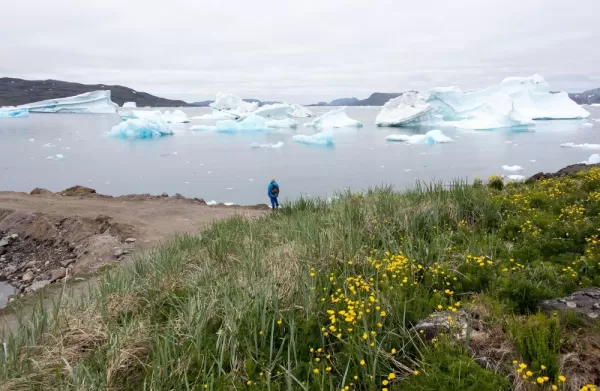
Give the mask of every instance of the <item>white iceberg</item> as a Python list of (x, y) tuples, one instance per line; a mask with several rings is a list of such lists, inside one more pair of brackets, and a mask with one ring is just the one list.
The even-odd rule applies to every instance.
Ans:
[(0, 118), (25, 118), (29, 117), (29, 112), (27, 109), (17, 108), (0, 108)]
[(272, 128), (295, 128), (298, 126), (298, 122), (290, 118), (286, 118), (284, 119), (271, 119), (267, 121), (267, 127)]
[(121, 106), (124, 108), (137, 108), (137, 106), (136, 102), (126, 102)]
[(508, 165), (503, 165), (502, 168), (503, 170), (511, 172), (523, 171), (524, 170), (521, 166), (515, 165), (510, 166)]
[(590, 128), (594, 127), (594, 124), (592, 123), (585, 123), (580, 126), (583, 128)]
[(274, 104), (265, 105), (259, 108), (252, 112), (252, 114), (260, 116), (267, 118), (278, 119), (283, 119), (288, 118), (289, 114), (287, 113), (291, 110), (291, 106), (285, 103), (276, 103)]
[(190, 129), (192, 131), (213, 131), (217, 130), (217, 127), (213, 125), (193, 125), (195, 126), (191, 126)]
[(252, 148), (272, 149), (277, 149), (281, 148), (284, 144), (283, 142), (279, 141), (279, 142), (272, 144), (267, 143), (267, 144), (253, 143), (249, 146)]
[(237, 121), (231, 120), (224, 120), (216, 122), (216, 131), (224, 133), (251, 132), (252, 131), (263, 131), (268, 130), (267, 121), (264, 117), (254, 115), (250, 115), (241, 120)]
[(571, 142), (572, 143), (564, 143), (560, 145), (560, 147), (567, 148), (575, 148), (590, 149), (594, 150), (596, 149), (600, 149), (600, 144), (590, 144), (586, 143), (582, 144), (575, 144)]
[(65, 158), (64, 155), (60, 154), (57, 154), (53, 156), (49, 156), (45, 159), (50, 160), (61, 160)]
[(424, 122), (433, 119), (434, 108), (415, 92), (410, 91), (392, 99), (385, 104), (376, 118), (375, 125), (383, 127), (397, 127)]
[(187, 116), (183, 111), (179, 110), (175, 110), (171, 112), (167, 110), (162, 115), (163, 120), (168, 123), (189, 123), (190, 121)]
[(291, 104), (287, 114), (291, 115), (292, 117), (301, 118), (306, 118), (313, 117), (315, 116), (314, 112), (313, 112), (307, 108), (298, 104)]
[(580, 163), (590, 165), (596, 164), (600, 164), (600, 154), (592, 154), (588, 159)]
[(143, 119), (131, 119), (124, 121), (117, 125), (113, 126), (109, 134), (112, 136), (130, 139), (146, 139), (175, 134), (168, 123), (167, 123), (159, 117), (150, 117)]
[(346, 107), (341, 107), (341, 108), (330, 111), (318, 117), (314, 120), (308, 123), (304, 124), (305, 127), (313, 127), (317, 129), (335, 128), (352, 127), (361, 127), (364, 125), (359, 121), (355, 120), (347, 116), (346, 111)]
[(514, 175), (508, 175), (504, 177), (507, 179), (513, 181), (523, 181), (526, 179), (525, 176), (513, 174)]
[(162, 112), (158, 110), (132, 110), (130, 111), (124, 111), (120, 112), (120, 115), (122, 119), (143, 119), (153, 117), (160, 117), (162, 116)]
[(206, 201), (206, 205), (209, 206), (214, 206), (218, 204), (218, 202), (214, 200), (209, 200), (211, 201)]
[(390, 135), (386, 137), (386, 141), (399, 142), (404, 142), (408, 144), (428, 144), (430, 145), (440, 143), (450, 143), (455, 141), (441, 132), (443, 131), (435, 129), (423, 134), (410, 135), (398, 134)]
[(45, 148), (51, 148), (56, 147), (56, 145), (51, 143), (47, 143), (42, 146)]
[(258, 109), (258, 102), (246, 102), (241, 98), (235, 95), (227, 93), (218, 93), (215, 101), (210, 104), (209, 106), (214, 109), (219, 111), (223, 111), (240, 117), (247, 115), (252, 112)]
[(527, 78), (507, 78), (497, 85), (475, 92), (464, 92), (456, 87), (434, 88), (420, 93), (408, 92), (386, 103), (377, 117), (376, 122), (377, 126), (416, 126), (424, 124), (447, 124), (468, 129), (489, 129), (529, 125), (535, 120), (558, 119), (579, 119), (586, 118), (591, 114), (570, 99), (566, 93), (552, 93), (548, 84), (541, 76), (535, 75)]
[(237, 115), (225, 112), (224, 111), (212, 110), (212, 112), (198, 116), (191, 117), (192, 120), (212, 120), (233, 119), (237, 119), (238, 117)]
[(47, 100), (19, 106), (19, 108), (26, 109), (30, 112), (53, 113), (91, 113), (112, 114), (117, 113), (117, 105), (111, 101), (111, 91), (94, 91), (71, 97)]
[(334, 145), (333, 137), (331, 132), (327, 132), (323, 131), (325, 132), (321, 132), (311, 135), (296, 135), (292, 137), (292, 141), (299, 143), (305, 144), (326, 146), (330, 146)]

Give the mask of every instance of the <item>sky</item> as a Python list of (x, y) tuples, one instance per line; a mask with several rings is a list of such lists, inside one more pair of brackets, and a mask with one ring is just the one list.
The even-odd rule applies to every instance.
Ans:
[(600, 0), (420, 0), (305, 0), (293, 2), (288, 0), (100, 0), (4, 1), (0, 29), (0, 76), (34, 79), (54, 79), (94, 84), (118, 84), (163, 97), (195, 101), (214, 98), (217, 92), (230, 92), (245, 97), (307, 104), (343, 97), (365, 98), (373, 92), (398, 92), (453, 85), (469, 91), (497, 83), (507, 76), (529, 76), (538, 72), (557, 90), (575, 92), (600, 87)]

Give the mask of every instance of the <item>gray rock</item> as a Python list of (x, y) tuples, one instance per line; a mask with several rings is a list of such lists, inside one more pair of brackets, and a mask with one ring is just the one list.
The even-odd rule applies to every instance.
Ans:
[(164, 192), (161, 194), (161, 197), (166, 198), (164, 197), (169, 197), (168, 193)]
[(52, 270), (50, 273), (50, 282), (54, 282), (57, 280), (64, 278), (66, 275), (67, 269), (63, 268), (57, 268), (59, 269)]
[(432, 314), (427, 318), (421, 320), (412, 328), (417, 332), (426, 340), (434, 338), (441, 333), (452, 333), (458, 341), (466, 339), (470, 317), (464, 310), (459, 310), (455, 312), (447, 311), (436, 312)]
[(173, 197), (173, 198), (178, 199), (187, 199), (184, 196), (179, 193), (176, 193)]
[(28, 272), (24, 274), (21, 279), (26, 282), (33, 280), (34, 276), (32, 272)]
[(576, 303), (571, 301), (567, 301), (566, 304), (567, 307), (570, 308), (577, 308), (577, 304)]
[(33, 282), (29, 288), (32, 292), (34, 292), (44, 287), (49, 284), (50, 284), (50, 281), (48, 280), (40, 280), (42, 281), (37, 281)]
[(125, 253), (126, 252), (122, 249), (118, 248), (113, 252), (113, 257), (117, 259), (124, 255)]
[(547, 311), (565, 311), (567, 310), (574, 311), (581, 314), (585, 314), (594, 319), (600, 315), (600, 288), (587, 288), (576, 291), (568, 297), (558, 299), (546, 300), (541, 303), (541, 307)]
[(136, 242), (136, 238), (127, 238), (126, 240), (125, 238), (125, 243), (132, 243)]
[(61, 261), (60, 263), (62, 267), (66, 268), (77, 261), (76, 260), (75, 258), (71, 258)]
[(9, 245), (10, 243), (10, 237), (7, 236), (1, 239), (0, 240), (0, 247), (4, 247)]
[(15, 233), (16, 234), (12, 234), (11, 237), (14, 241), (15, 240), (19, 237), (19, 235)]
[(5, 246), (1, 246), (3, 247), (0, 247), (0, 256), (1, 256), (6, 252), (6, 248)]
[(27, 269), (28, 268), (32, 268), (36, 265), (36, 261), (34, 260), (27, 262), (24, 267)]

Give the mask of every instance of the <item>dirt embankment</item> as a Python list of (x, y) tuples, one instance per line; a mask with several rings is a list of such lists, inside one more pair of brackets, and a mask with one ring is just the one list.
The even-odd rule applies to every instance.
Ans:
[(35, 189), (31, 194), (10, 192), (0, 192), (0, 280), (11, 284), (21, 293), (31, 292), (66, 277), (94, 272), (101, 267), (122, 261), (128, 254), (141, 249), (149, 248), (175, 234), (198, 231), (213, 221), (239, 214), (250, 217), (260, 216), (269, 208), (263, 205), (226, 207), (222, 205), (208, 206), (202, 199), (190, 199), (179, 195), (171, 196), (133, 195), (114, 197), (96, 194), (95, 190), (79, 186), (57, 193), (52, 193), (43, 189)]

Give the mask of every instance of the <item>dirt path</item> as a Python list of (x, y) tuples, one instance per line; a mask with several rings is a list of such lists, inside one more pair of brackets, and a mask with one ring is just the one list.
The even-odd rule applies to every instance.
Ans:
[[(180, 196), (172, 197), (138, 196), (108, 197), (90, 193), (77, 196), (68, 196), (57, 193), (30, 194), (11, 192), (0, 192), (0, 239), (5, 241), (4, 245), (0, 244), (0, 281), (8, 282), (20, 292), (41, 291), (47, 301), (60, 292), (65, 276), (87, 275), (106, 265), (127, 261), (129, 252), (140, 253), (177, 234), (198, 232), (215, 221), (237, 215), (253, 218), (262, 216), (265, 212), (265, 206), (207, 206), (201, 200), (184, 198)], [(14, 329), (16, 318), (14, 311), (8, 308), (0, 313), (0, 328)], [(75, 279), (69, 278), (70, 291), (96, 284), (97, 278), (88, 279), (84, 282), (72, 284)], [(31, 295), (26, 295), (20, 300), (26, 308)], [(115, 255), (120, 251), (124, 255)], [(135, 237), (135, 241), (127, 240)]]

